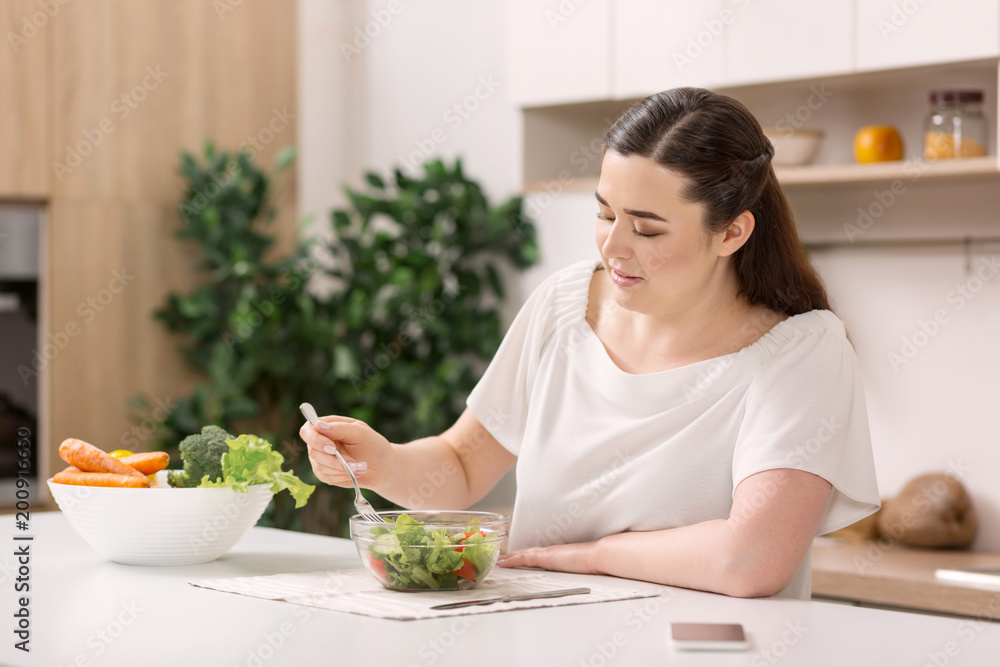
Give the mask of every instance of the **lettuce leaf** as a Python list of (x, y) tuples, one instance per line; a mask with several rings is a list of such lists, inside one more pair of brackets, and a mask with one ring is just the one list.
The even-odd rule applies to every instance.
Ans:
[(207, 475), (202, 478), (199, 488), (229, 488), (243, 492), (247, 491), (249, 485), (270, 484), (272, 492), (277, 493), (287, 488), (295, 500), (295, 508), (303, 507), (316, 487), (306, 484), (292, 473), (281, 469), (285, 459), (280, 453), (274, 450), (269, 442), (257, 436), (244, 434), (235, 439), (226, 439), (229, 450), (221, 456), (222, 478), (213, 482)]

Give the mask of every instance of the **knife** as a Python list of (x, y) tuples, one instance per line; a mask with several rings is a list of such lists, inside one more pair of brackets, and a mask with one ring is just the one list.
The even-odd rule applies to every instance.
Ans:
[(432, 606), (430, 609), (435, 610), (440, 610), (453, 609), (477, 605), (488, 605), (499, 602), (508, 602), (560, 597), (572, 595), (587, 594), (591, 592), (589, 588), (575, 588), (571, 589), (563, 589), (538, 593), (515, 595), (474, 600), (469, 600)]

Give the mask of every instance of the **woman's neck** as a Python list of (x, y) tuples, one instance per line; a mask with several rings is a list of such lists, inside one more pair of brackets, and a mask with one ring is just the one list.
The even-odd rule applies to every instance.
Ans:
[(665, 313), (647, 313), (626, 311), (631, 333), (631, 345), (663, 363), (680, 366), (738, 351), (743, 347), (744, 336), (738, 334), (753, 314), (753, 309), (743, 298), (739, 297), (734, 285), (708, 294), (686, 309)]
[(675, 310), (651, 313), (627, 310), (617, 305), (609, 291), (602, 290), (606, 296), (602, 321), (594, 328), (617, 364), (629, 372), (646, 373), (670, 369), (733, 353), (753, 343), (786, 317), (763, 306), (750, 305), (739, 295), (735, 278), (730, 282), (720, 281), (715, 289), (704, 292), (697, 301)]

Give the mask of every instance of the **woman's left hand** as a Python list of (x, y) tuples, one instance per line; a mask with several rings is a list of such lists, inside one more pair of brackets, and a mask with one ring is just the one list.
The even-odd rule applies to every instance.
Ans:
[(587, 574), (598, 574), (597, 570), (591, 565), (597, 542), (556, 545), (545, 547), (533, 547), (510, 552), (499, 559), (498, 565), (505, 568), (530, 567), (554, 571)]

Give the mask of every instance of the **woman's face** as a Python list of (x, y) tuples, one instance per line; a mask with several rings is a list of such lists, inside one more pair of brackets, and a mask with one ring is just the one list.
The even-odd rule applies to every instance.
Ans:
[(629, 310), (654, 315), (677, 315), (714, 301), (724, 294), (722, 290), (732, 291), (734, 282), (728, 257), (736, 249), (730, 249), (726, 231), (709, 237), (702, 226), (704, 206), (684, 200), (680, 195), (687, 181), (681, 175), (640, 156), (625, 157), (608, 150), (604, 158), (596, 196), (599, 207), (596, 238), (605, 268), (611, 280), (616, 303)]

